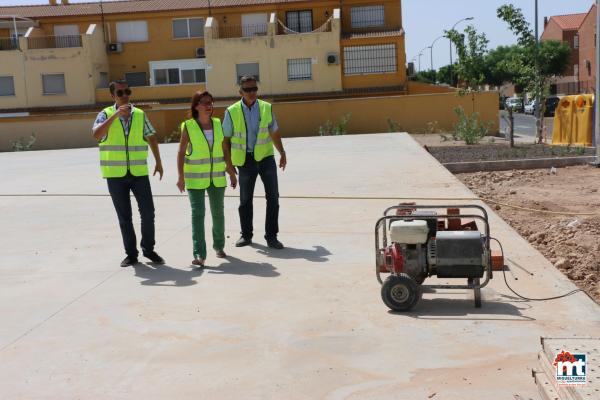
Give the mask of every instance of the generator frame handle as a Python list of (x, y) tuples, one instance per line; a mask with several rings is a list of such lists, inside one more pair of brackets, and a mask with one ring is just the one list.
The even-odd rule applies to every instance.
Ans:
[[(417, 216), (421, 220), (432, 220), (456, 218), (464, 218), (477, 219), (483, 221), (485, 228), (484, 244), (488, 259), (486, 267), (486, 276), (484, 282), (479, 284), (459, 285), (423, 285), (423, 287), (434, 289), (480, 289), (486, 286), (493, 277), (492, 263), (490, 243), (490, 235), (489, 222), (487, 217), (487, 213), (481, 206), (464, 206), (464, 208), (480, 209), (484, 215), (470, 214), (454, 214), (450, 215), (446, 214), (433, 216)], [(383, 283), (379, 269), (378, 261), (380, 249), (379, 232), (382, 224), (389, 220), (414, 220), (416, 216), (410, 215), (385, 215), (378, 220), (375, 226), (375, 266), (377, 279), (380, 284)], [(424, 207), (414, 205), (410, 206), (398, 206), (390, 207), (384, 214), (393, 209), (416, 208), (448, 208), (445, 206), (428, 206)], [(386, 247), (387, 239), (387, 234), (386, 229), (383, 229), (384, 248)], [(459, 206), (449, 206), (455, 208)]]

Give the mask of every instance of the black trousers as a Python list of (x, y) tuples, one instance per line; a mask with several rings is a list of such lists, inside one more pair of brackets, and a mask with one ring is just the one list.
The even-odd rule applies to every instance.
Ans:
[(118, 217), (121, 233), (126, 254), (131, 257), (138, 257), (138, 252), (136, 242), (136, 237), (132, 220), (132, 210), (130, 192), (133, 193), (136, 199), (141, 219), (141, 228), (142, 234), (141, 247), (144, 254), (154, 251), (155, 241), (155, 211), (149, 178), (148, 176), (137, 177), (132, 175), (128, 172), (126, 176), (121, 178), (107, 178), (108, 188)]
[(253, 235), (253, 200), (255, 185), (258, 176), (260, 176), (264, 186), (266, 198), (266, 206), (265, 239), (273, 239), (277, 238), (278, 231), (279, 199), (277, 173), (277, 168), (274, 156), (267, 157), (259, 162), (256, 162), (252, 153), (247, 153), (245, 164), (239, 168), (240, 202), (239, 211), (241, 226), (241, 233), (244, 238), (251, 239)]

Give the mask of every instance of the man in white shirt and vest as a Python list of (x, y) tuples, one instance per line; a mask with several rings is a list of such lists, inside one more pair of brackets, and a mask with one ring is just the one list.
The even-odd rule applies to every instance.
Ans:
[(110, 83), (109, 89), (115, 104), (106, 108), (98, 114), (92, 130), (93, 136), (99, 143), (101, 173), (107, 184), (118, 218), (125, 251), (127, 256), (121, 263), (122, 268), (138, 263), (138, 254), (135, 231), (133, 225), (130, 192), (134, 194), (140, 211), (142, 236), (141, 245), (144, 256), (154, 263), (164, 264), (164, 259), (155, 252), (155, 227), (154, 222), (155, 212), (148, 172), (147, 158), (149, 146), (157, 163), (153, 175), (159, 174), (162, 180), (163, 170), (155, 131), (144, 112), (130, 104), (131, 90), (125, 80)]
[(253, 230), (253, 199), (256, 180), (259, 175), (264, 185), (266, 197), (266, 207), (265, 238), (269, 247), (276, 249), (283, 249), (283, 245), (278, 239), (279, 194), (278, 190), (277, 167), (274, 156), (274, 147), (278, 150), (280, 157), (279, 167), (284, 171), (287, 163), (286, 156), (278, 130), (278, 126), (270, 104), (257, 98), (258, 88), (256, 78), (252, 76), (243, 76), (240, 81), (240, 94), (243, 98), (231, 106), (226, 111), (223, 123), (224, 140), (223, 149), (228, 171), (235, 173), (235, 166), (239, 171), (240, 202), (239, 211), (241, 227), (241, 237), (236, 243), (237, 248), (252, 244)]

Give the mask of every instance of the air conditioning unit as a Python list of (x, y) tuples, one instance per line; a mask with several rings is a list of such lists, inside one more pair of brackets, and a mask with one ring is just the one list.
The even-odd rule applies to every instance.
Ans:
[(118, 43), (109, 43), (107, 47), (108, 53), (120, 53), (123, 51), (122, 47), (122, 43), (116, 42)]
[(197, 58), (205, 58), (205, 49), (202, 47), (198, 48), (197, 47), (195, 52)]
[(339, 54), (337, 53), (328, 53), (327, 56), (327, 64), (332, 65), (338, 65), (339, 63)]

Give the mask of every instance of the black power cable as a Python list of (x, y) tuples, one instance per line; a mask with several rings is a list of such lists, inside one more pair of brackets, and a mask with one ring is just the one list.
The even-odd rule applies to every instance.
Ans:
[[(530, 298), (523, 296), (515, 291), (509, 284), (506, 275), (506, 265), (502, 270), (503, 272), (504, 282), (509, 290), (518, 297), (524, 300), (531, 301), (547, 301), (554, 300), (567, 297), (580, 292), (585, 292), (581, 289), (576, 289), (562, 295), (546, 298)], [(502, 245), (498, 239), (490, 237), (490, 239), (496, 241), (500, 247), (502, 253), (504, 256), (504, 253)]]

